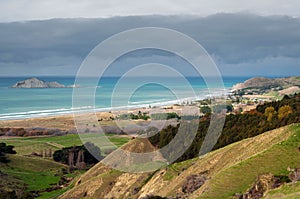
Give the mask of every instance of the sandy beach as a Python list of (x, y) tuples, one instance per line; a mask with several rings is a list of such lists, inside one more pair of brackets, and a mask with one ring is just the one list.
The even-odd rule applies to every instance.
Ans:
[[(68, 130), (75, 128), (74, 119), (74, 114), (68, 114), (66, 115), (62, 115), (42, 117), (16, 120), (0, 120), (0, 128), (30, 128), (37, 127), (53, 129)], [(97, 112), (96, 115), (98, 119), (100, 125), (107, 126), (114, 126), (116, 125), (113, 119), (123, 114), (131, 114), (129, 113), (137, 114), (139, 111), (143, 113), (145, 112), (149, 114), (154, 113), (169, 113), (174, 112), (180, 114), (182, 110), (182, 106), (176, 105), (172, 105), (168, 106), (164, 106), (152, 108), (136, 108), (125, 110), (126, 109), (120, 110), (116, 110), (104, 112)], [(75, 116), (85, 117), (83, 116), (87, 115), (91, 113), (78, 113)], [(142, 120), (137, 120), (135, 122), (137, 123), (146, 121)]]

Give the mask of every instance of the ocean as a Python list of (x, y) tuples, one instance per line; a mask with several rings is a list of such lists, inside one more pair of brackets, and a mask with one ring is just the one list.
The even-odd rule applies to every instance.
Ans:
[[(196, 98), (188, 90), (187, 85), (182, 84), (177, 78), (171, 77), (163, 77), (164, 81), (169, 82), (172, 88), (158, 84), (159, 79), (148, 78), (150, 83), (136, 87), (137, 82), (141, 82), (142, 79), (138, 77), (131, 77), (121, 83), (118, 83), (119, 77), (105, 77), (101, 78), (97, 85), (92, 85), (92, 78), (87, 78), (83, 80), (77, 89), (87, 90), (85, 89), (95, 89), (94, 104), (85, 104), (85, 100), (79, 105), (73, 106), (73, 88), (57, 88), (27, 89), (11, 88), (16, 82), (27, 79), (29, 77), (0, 77), (0, 120), (6, 120), (31, 118), (67, 114), (94, 110), (101, 111), (106, 111), (112, 109), (118, 109), (132, 107), (151, 106), (176, 103), (177, 102)], [(197, 99), (201, 99), (206, 98), (212, 95), (219, 95), (225, 89), (214, 87), (208, 90), (204, 80), (197, 77), (186, 77), (187, 80), (195, 92)], [(67, 86), (74, 85), (75, 77), (37, 77), (45, 81), (56, 81)], [(223, 77), (224, 87), (228, 91), (234, 84), (242, 82), (250, 77)], [(134, 92), (131, 88), (135, 88)]]

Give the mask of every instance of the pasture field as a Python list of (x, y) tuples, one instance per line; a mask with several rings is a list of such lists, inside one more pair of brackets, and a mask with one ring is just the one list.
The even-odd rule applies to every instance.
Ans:
[[(42, 150), (47, 150), (51, 149), (53, 151), (61, 149), (65, 147), (76, 146), (81, 145), (83, 144), (78, 134), (66, 134), (68, 135), (58, 136), (52, 136), (30, 137), (16, 137), (10, 138), (0, 139), (0, 142), (3, 142), (7, 144), (7, 145), (11, 145), (15, 146), (14, 150), (16, 150), (17, 154), (22, 155), (29, 155), (34, 152), (38, 153)], [(106, 137), (115, 145), (119, 147), (128, 142), (131, 139), (128, 137), (124, 137), (110, 134), (106, 134)], [(89, 139), (92, 139), (93, 137), (100, 138), (94, 134), (90, 133), (91, 134), (84, 134), (83, 136)], [(102, 147), (105, 148), (105, 146)]]

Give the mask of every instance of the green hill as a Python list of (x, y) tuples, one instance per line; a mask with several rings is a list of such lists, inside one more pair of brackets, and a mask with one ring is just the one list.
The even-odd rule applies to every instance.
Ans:
[(42, 191), (58, 183), (60, 179), (61, 169), (67, 167), (63, 165), (50, 160), (39, 158), (28, 157), (19, 155), (8, 155), (10, 162), (6, 164), (0, 162), (0, 170), (6, 177), (6, 181), (1, 181), (0, 187), (7, 190), (15, 190), (17, 195), (22, 198), (26, 198), (27, 193), (32, 192), (37, 193), (38, 191)]

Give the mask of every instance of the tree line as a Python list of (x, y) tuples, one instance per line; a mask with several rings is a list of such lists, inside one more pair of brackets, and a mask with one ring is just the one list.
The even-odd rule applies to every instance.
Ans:
[[(276, 101), (257, 106), (256, 109), (250, 111), (242, 114), (233, 114), (227, 115), (222, 132), (218, 140), (213, 149), (217, 149), (238, 141), (248, 138), (256, 136), (265, 132), (271, 130), (287, 125), (300, 122), (300, 94), (296, 94), (290, 97), (286, 96), (280, 101)], [(210, 122), (211, 113), (207, 113), (200, 118), (197, 133), (191, 145), (181, 157), (176, 161), (182, 161), (193, 158), (198, 156), (202, 144), (206, 135)], [(169, 126), (160, 132), (148, 138), (151, 143), (159, 148), (162, 148), (172, 141), (177, 134), (179, 126)], [(180, 125), (192, 125), (184, 123)]]

